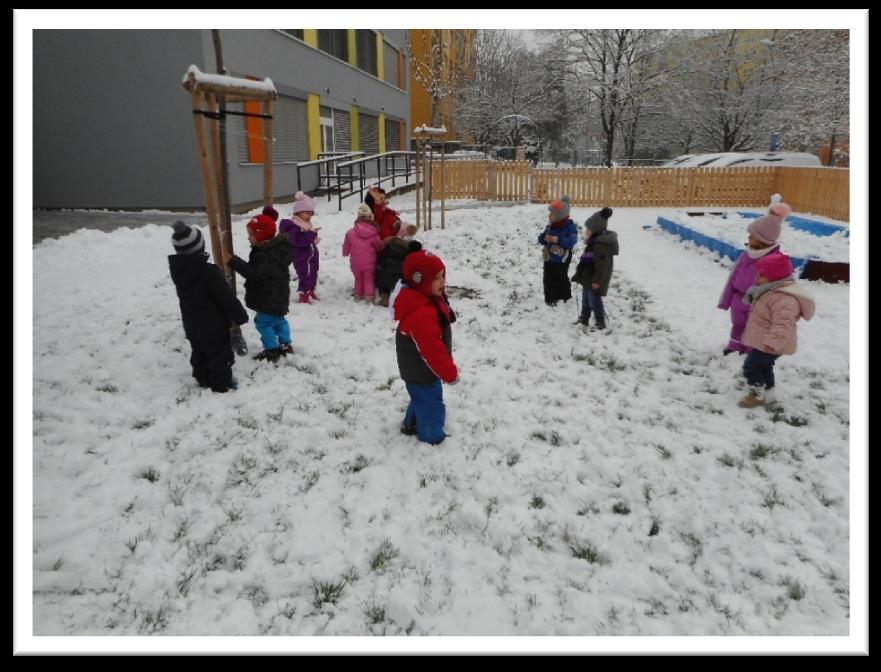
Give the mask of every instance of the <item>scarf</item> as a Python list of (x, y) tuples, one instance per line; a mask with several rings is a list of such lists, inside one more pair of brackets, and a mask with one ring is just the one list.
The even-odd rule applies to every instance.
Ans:
[(742, 298), (743, 303), (747, 304), (754, 305), (760, 297), (769, 292), (780, 287), (780, 286), (795, 280), (794, 275), (780, 280), (766, 283), (762, 285), (753, 285)]

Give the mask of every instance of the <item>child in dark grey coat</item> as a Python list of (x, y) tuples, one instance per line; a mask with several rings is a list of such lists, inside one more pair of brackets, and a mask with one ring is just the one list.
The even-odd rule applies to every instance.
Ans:
[(592, 312), (595, 316), (597, 330), (606, 330), (606, 315), (602, 299), (607, 293), (613, 269), (613, 258), (619, 251), (617, 236), (615, 232), (607, 230), (608, 219), (612, 216), (612, 209), (607, 206), (584, 221), (586, 245), (572, 281), (583, 285), (581, 313), (578, 322), (587, 327)]
[(234, 359), (230, 338), (230, 328), (232, 324), (241, 325), (248, 321), (247, 313), (227, 283), (221, 271), (216, 265), (208, 263), (203, 238), (198, 229), (190, 227), (180, 220), (174, 223), (172, 241), (177, 254), (169, 256), (170, 273), (178, 295), (185, 334), (192, 347), (191, 362), (193, 376), (201, 386), (223, 393), (236, 386), (232, 376), (232, 366)]

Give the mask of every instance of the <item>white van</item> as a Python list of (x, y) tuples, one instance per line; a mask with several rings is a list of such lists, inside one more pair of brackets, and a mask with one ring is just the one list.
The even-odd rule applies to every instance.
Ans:
[(821, 163), (818, 157), (809, 153), (789, 152), (727, 152), (729, 153), (693, 154), (680, 156), (662, 165), (661, 167), (678, 167), (682, 168), (705, 167), (739, 167), (762, 166), (813, 167), (821, 167)]

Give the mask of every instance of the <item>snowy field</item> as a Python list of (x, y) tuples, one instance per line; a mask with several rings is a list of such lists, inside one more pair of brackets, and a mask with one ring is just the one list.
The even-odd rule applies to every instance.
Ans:
[[(313, 223), (322, 226), (319, 304), (290, 306), (294, 355), (274, 365), (239, 357), (233, 370), (241, 389), (223, 396), (199, 388), (191, 377), (177, 299), (168, 271), (172, 229), (153, 225), (110, 232), (83, 230), (33, 248), (33, 631), (35, 635), (268, 635), (847, 636), (850, 610), (849, 527), (849, 286), (805, 282), (817, 300), (817, 316), (799, 324), (799, 351), (776, 365), (781, 411), (739, 409), (742, 358), (720, 355), (730, 327), (729, 314), (715, 308), (731, 265), (649, 225), (677, 210), (618, 208), (610, 221), (622, 247), (607, 299), (610, 332), (592, 334), (575, 325), (575, 300), (552, 310), (542, 303), (539, 235), (547, 206), (452, 203), (446, 226), (417, 236), (444, 259), (454, 310), (453, 345), (462, 383), (445, 389), (448, 440), (437, 448), (398, 433), (408, 395), (398, 375), (389, 312), (351, 301), (353, 278), (339, 250), (354, 213), (335, 213), (321, 201)], [(246, 256), (245, 216), (233, 221), (236, 252)], [(412, 195), (391, 202), (408, 221), (416, 221)], [(261, 348), (251, 322), (243, 327), (252, 355)], [(574, 208), (579, 226), (596, 209)]]

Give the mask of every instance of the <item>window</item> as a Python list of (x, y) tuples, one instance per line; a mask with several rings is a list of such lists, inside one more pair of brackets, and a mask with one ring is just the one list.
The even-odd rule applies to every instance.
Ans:
[(385, 131), (386, 151), (396, 151), (402, 149), (401, 144), (401, 122), (395, 119), (385, 118)]
[(384, 69), (384, 81), (392, 85), (397, 87), (399, 82), (398, 69), (399, 61), (398, 54), (398, 50), (387, 42), (385, 42), (383, 51)]
[(287, 34), (300, 40), (304, 40), (304, 32), (302, 29), (296, 30), (298, 29), (283, 29), (280, 31)]
[(320, 111), (321, 149), (319, 150), (324, 153), (335, 152), (335, 139), (334, 128), (333, 111), (328, 107), (321, 106)]
[[(306, 101), (285, 96), (280, 96), (273, 107), (272, 132), (275, 139), (272, 149), (272, 163), (308, 161), (309, 155), (306, 115)], [(262, 119), (255, 117), (240, 117), (242, 125), (238, 133), (238, 158), (241, 163), (264, 163), (263, 142), (265, 133)], [(241, 106), (245, 111), (258, 114), (262, 113), (262, 107), (259, 103), (249, 102)]]
[(344, 61), (348, 61), (348, 39), (347, 30), (344, 29), (340, 30), (318, 30), (318, 45), (319, 49)]
[(373, 155), (379, 153), (378, 122), (378, 117), (371, 115), (359, 112), (360, 150), (366, 153), (364, 155)]
[(377, 50), (376, 33), (371, 30), (356, 30), (356, 51), (357, 57), (356, 64), (358, 68), (375, 76), (377, 75)]

